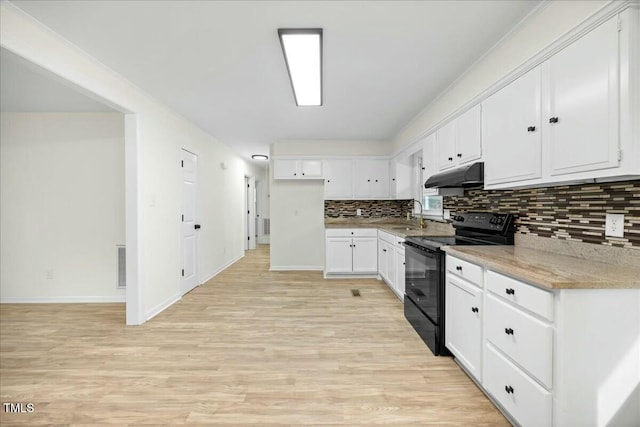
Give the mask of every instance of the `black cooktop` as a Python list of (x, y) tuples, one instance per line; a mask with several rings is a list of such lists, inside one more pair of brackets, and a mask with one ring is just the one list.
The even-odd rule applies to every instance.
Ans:
[(434, 249), (438, 249), (443, 246), (460, 245), (512, 245), (514, 236), (513, 216), (510, 214), (499, 214), (480, 212), (470, 212), (457, 215), (453, 217), (451, 222), (456, 231), (455, 236), (407, 236), (406, 242), (418, 246)]

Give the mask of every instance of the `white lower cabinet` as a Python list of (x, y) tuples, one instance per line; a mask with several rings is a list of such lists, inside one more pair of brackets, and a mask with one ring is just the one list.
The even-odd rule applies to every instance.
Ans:
[(340, 274), (376, 274), (378, 270), (377, 253), (377, 229), (326, 229), (325, 234), (325, 275)]
[(396, 268), (395, 263), (395, 254), (393, 246), (389, 243), (379, 238), (378, 245), (378, 255), (379, 273), (383, 280), (393, 289), (395, 286), (395, 272)]
[(446, 346), (465, 367), (472, 376), (481, 382), (482, 376), (481, 360), (482, 354), (482, 321), (481, 314), (483, 293), (481, 288), (455, 276), (451, 273), (447, 273), (446, 289), (445, 328)]
[(396, 271), (395, 288), (397, 296), (398, 296), (402, 302), (404, 298), (405, 288), (405, 249), (403, 243), (405, 239), (399, 239), (396, 244), (395, 253), (396, 262), (395, 263), (396, 267)]
[(485, 324), (486, 340), (494, 345), (515, 362), (524, 370), (548, 388), (552, 388), (552, 362), (553, 328), (552, 324), (539, 319), (519, 309), (507, 302), (488, 292), (485, 299), (486, 303)]
[(405, 268), (405, 252), (403, 244), (404, 239), (390, 233), (380, 230), (378, 233), (378, 253), (379, 275), (402, 302), (404, 298), (405, 278), (404, 274)]
[[(469, 375), (473, 377), (511, 421), (520, 426), (577, 426), (640, 425), (640, 405), (629, 402), (640, 402), (640, 370), (637, 362), (640, 358), (640, 289), (547, 289), (489, 270), (485, 267), (447, 255), (445, 333), (446, 345)], [(483, 272), (479, 283), (478, 269)]]
[(483, 386), (521, 426), (530, 426), (543, 427), (552, 425), (552, 396), (551, 392), (543, 388), (498, 351), (489, 342), (485, 347)]

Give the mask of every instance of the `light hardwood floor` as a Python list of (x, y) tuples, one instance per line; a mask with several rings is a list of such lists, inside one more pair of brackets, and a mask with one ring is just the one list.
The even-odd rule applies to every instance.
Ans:
[[(0, 425), (109, 423), (115, 425), (163, 424), (266, 425), (454, 425), (495, 426), (510, 425), (450, 358), (434, 357), (404, 318), (401, 304), (382, 282), (375, 280), (323, 280), (321, 272), (268, 272), (268, 246), (261, 246), (246, 257), (144, 325), (126, 328), (124, 304), (1, 305), (0, 310), (0, 401), (34, 403), (34, 413), (8, 414), (0, 406)], [(360, 289), (362, 297), (352, 297), (350, 289)]]

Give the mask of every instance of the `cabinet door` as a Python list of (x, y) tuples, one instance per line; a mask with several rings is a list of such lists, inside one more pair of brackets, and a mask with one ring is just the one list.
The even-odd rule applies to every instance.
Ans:
[(374, 237), (369, 238), (353, 238), (353, 273), (377, 273), (378, 271), (377, 254), (378, 244), (378, 239)]
[(353, 165), (354, 198), (367, 198), (371, 197), (372, 189), (372, 184), (371, 184), (374, 173), (375, 165), (368, 160), (354, 160)]
[(450, 168), (454, 166), (456, 157), (455, 148), (456, 124), (454, 119), (436, 131), (436, 137), (438, 165), (438, 169), (442, 170)]
[(382, 248), (382, 252), (381, 257), (383, 259), (380, 271), (382, 277), (389, 287), (393, 289), (395, 288), (395, 277), (396, 271), (395, 264), (396, 264), (394, 247), (387, 242), (381, 241), (380, 244)]
[(353, 270), (352, 255), (353, 249), (352, 247), (353, 243), (351, 238), (332, 237), (326, 239), (326, 247), (325, 270), (326, 273), (351, 273)]
[(618, 40), (617, 19), (613, 18), (604, 23), (552, 57), (548, 60), (550, 93), (548, 117), (543, 118), (549, 122), (551, 175), (556, 175), (608, 168), (618, 166), (618, 82)]
[(482, 381), (481, 370), (481, 364), (482, 344), (481, 340), (482, 316), (482, 306), (481, 301), (482, 291), (478, 288), (448, 274), (447, 279), (445, 297), (446, 309), (445, 314), (446, 318), (445, 325), (446, 346), (478, 381)]
[(372, 188), (371, 196), (375, 198), (389, 198), (389, 162), (386, 160), (372, 160), (372, 169), (373, 173)]
[(324, 162), (325, 182), (325, 199), (329, 200), (338, 199), (348, 199), (353, 197), (352, 168), (352, 160), (327, 160)]
[[(422, 163), (424, 170), (422, 174), (423, 181), (425, 181), (432, 175), (438, 172), (438, 167), (436, 143), (436, 134), (435, 132), (424, 138), (423, 143)], [(424, 185), (424, 182), (420, 183)]]
[(480, 158), (482, 154), (481, 142), (482, 138), (481, 131), (481, 105), (476, 105), (456, 119), (456, 152), (455, 154), (458, 164), (469, 162)]
[(306, 178), (323, 178), (323, 162), (320, 160), (300, 160), (300, 168), (302, 176)]
[(398, 193), (398, 187), (397, 166), (398, 160), (396, 159), (389, 160), (389, 165), (388, 169), (389, 173), (389, 198), (395, 199)]
[(297, 178), (297, 168), (298, 162), (297, 160), (281, 159), (275, 159), (274, 162), (274, 179)]
[(482, 130), (483, 134), (485, 173), (485, 184), (491, 184), (518, 181), (528, 179), (540, 178), (542, 173), (541, 144), (542, 145), (540, 116), (541, 72), (540, 67), (536, 67), (489, 98), (484, 102), (482, 114), (483, 120)]
[(489, 343), (485, 344), (484, 377), (483, 386), (520, 425), (541, 427), (552, 426), (553, 397), (551, 393), (543, 388), (539, 384), (513, 364)]
[(401, 299), (401, 301), (405, 291), (405, 253), (404, 249), (396, 248), (395, 254), (396, 262), (395, 264), (396, 268), (396, 273), (395, 286), (397, 293)]
[(361, 199), (366, 198), (387, 198), (389, 193), (389, 185), (388, 161), (384, 160), (354, 160), (354, 196)]

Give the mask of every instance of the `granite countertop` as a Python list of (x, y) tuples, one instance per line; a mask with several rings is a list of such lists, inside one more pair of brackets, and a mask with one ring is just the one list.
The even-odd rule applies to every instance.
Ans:
[(329, 220), (325, 221), (325, 228), (337, 229), (356, 228), (373, 228), (387, 232), (399, 237), (404, 238), (408, 236), (452, 236), (455, 232), (453, 227), (447, 223), (425, 220), (426, 227), (421, 229), (417, 221), (414, 220), (408, 221), (400, 219), (394, 220), (367, 220), (349, 219), (336, 221)]
[(479, 264), (493, 271), (504, 274), (544, 287), (552, 289), (640, 289), (640, 267), (617, 265), (564, 255), (557, 253), (516, 246), (450, 246), (442, 248), (449, 254)]

